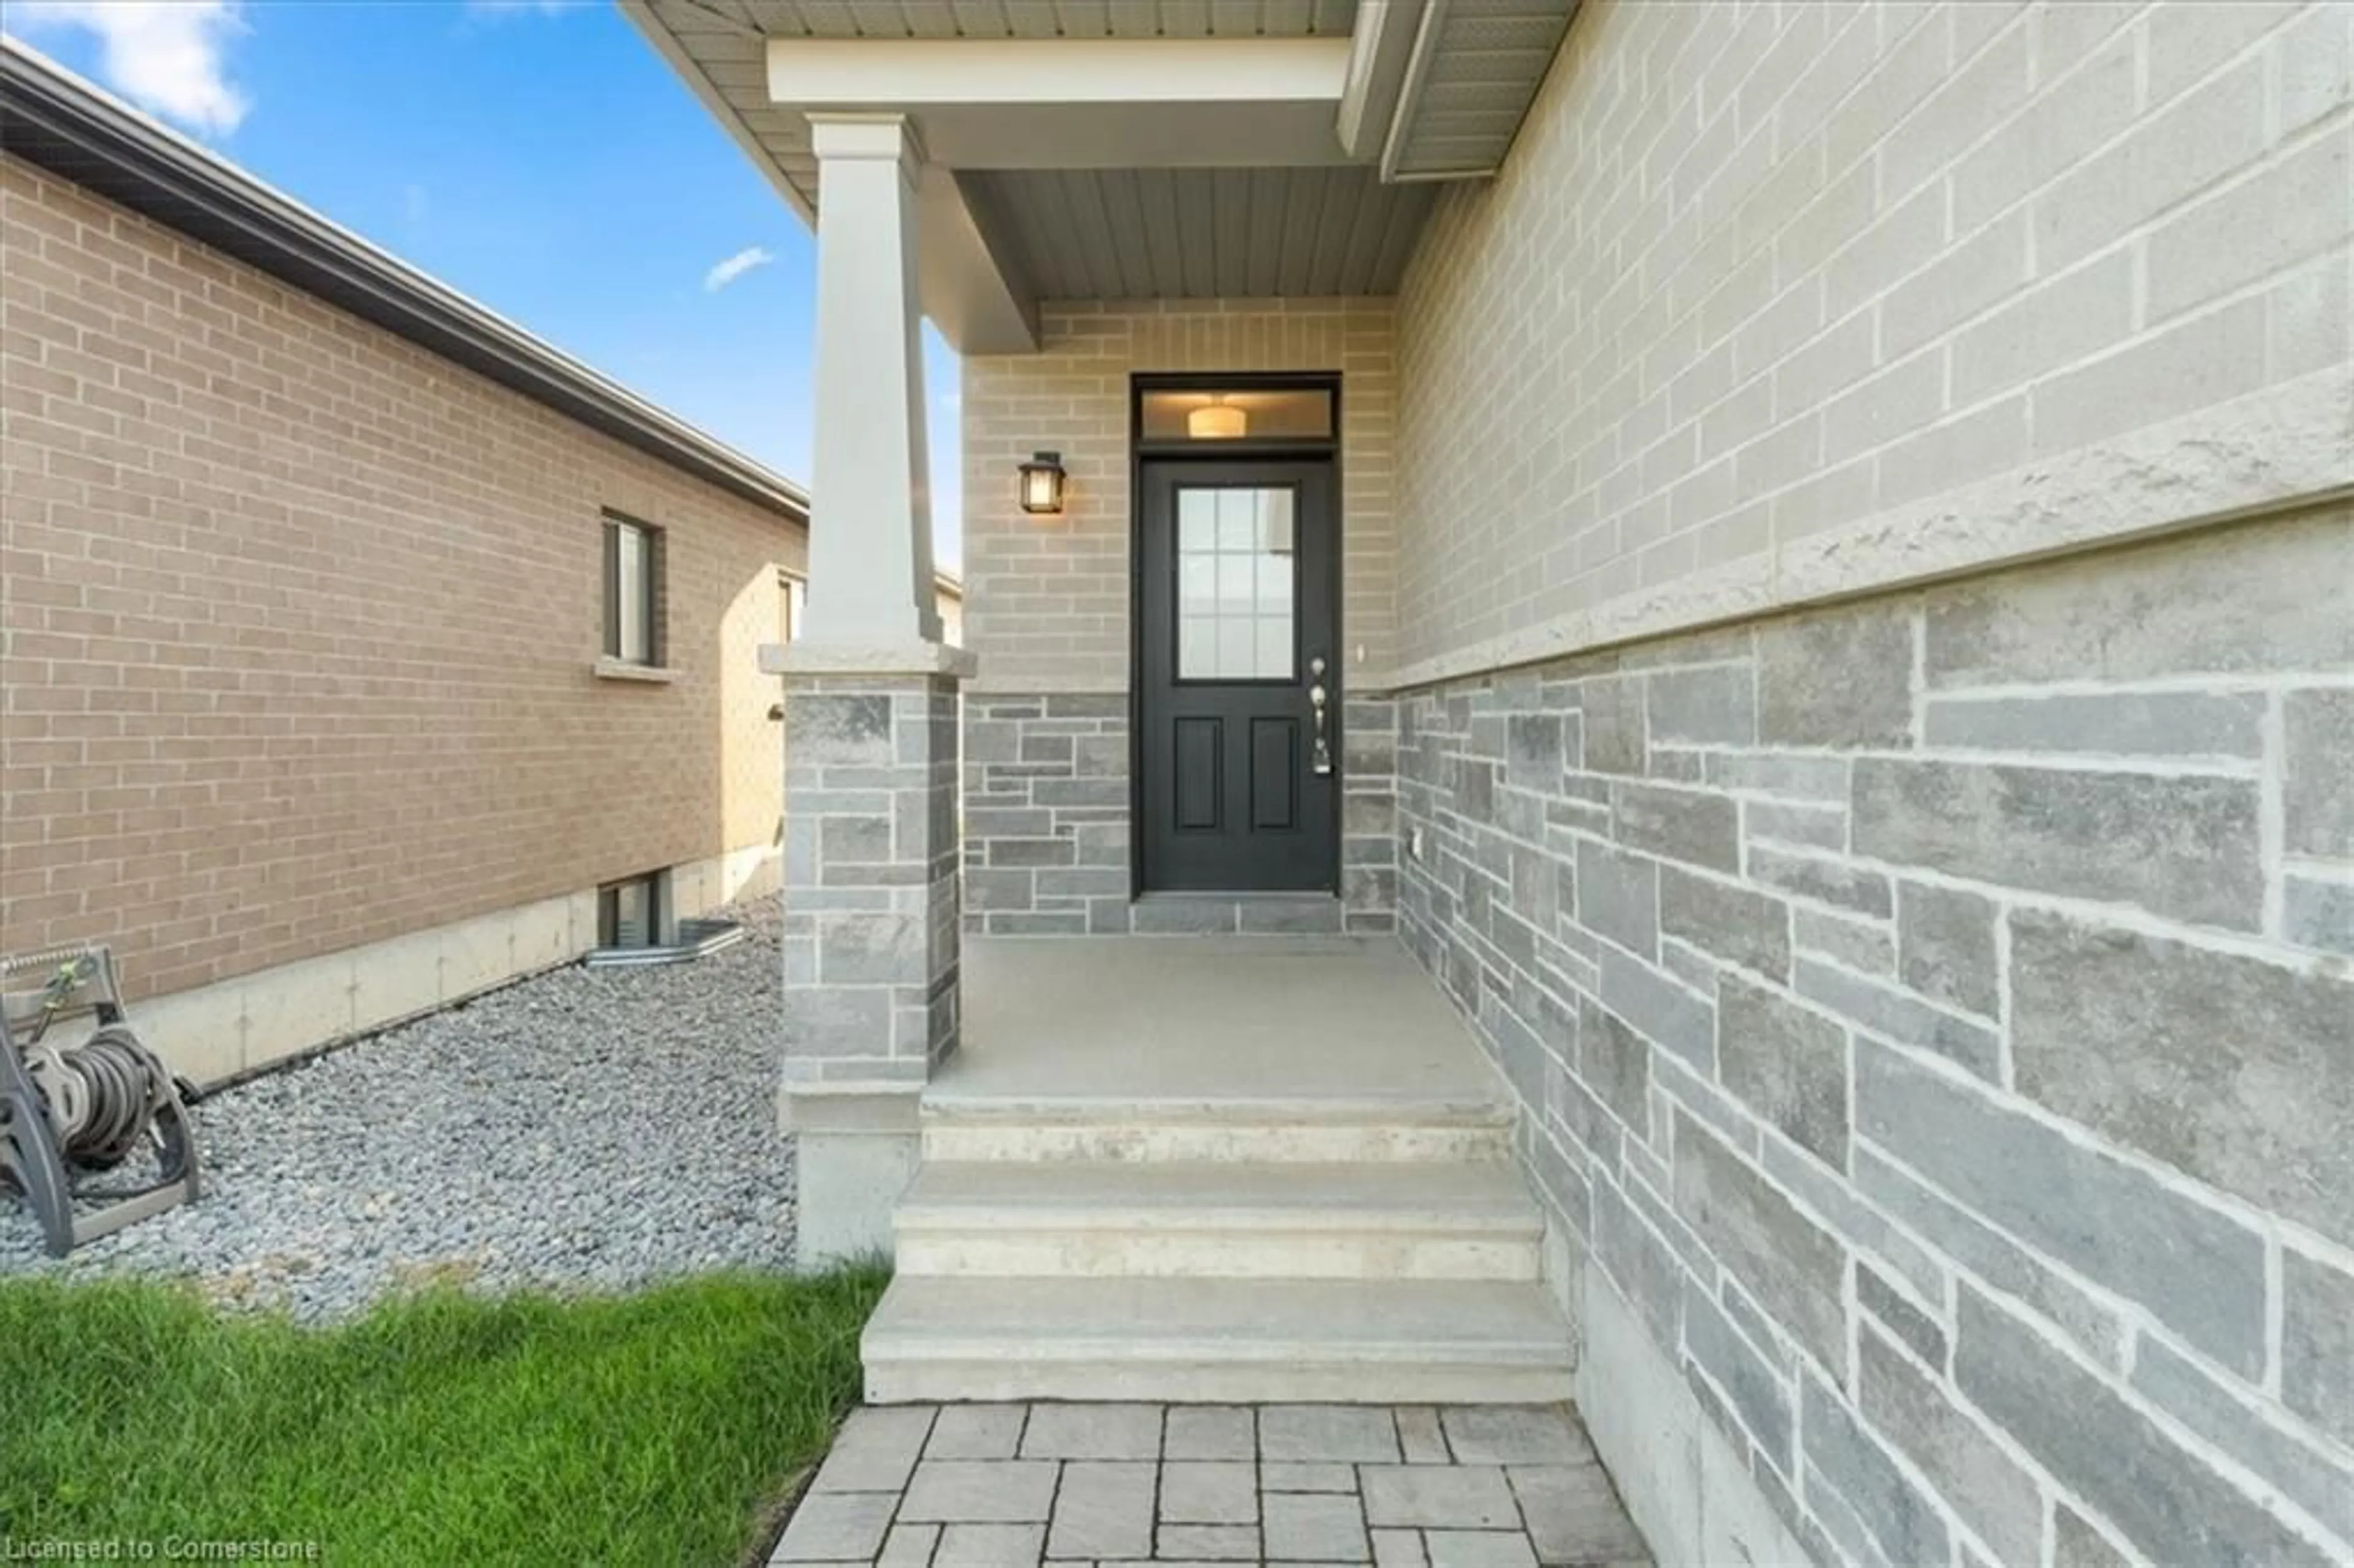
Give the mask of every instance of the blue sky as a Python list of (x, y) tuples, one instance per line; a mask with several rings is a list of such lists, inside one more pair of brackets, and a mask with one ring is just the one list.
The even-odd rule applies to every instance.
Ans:
[[(714, 434), (801, 482), (809, 477), (814, 244), (800, 219), (614, 7), (575, 0), (13, 0), (0, 11), (9, 30), (274, 185)], [(945, 563), (959, 558), (954, 358), (928, 329), (935, 525)]]

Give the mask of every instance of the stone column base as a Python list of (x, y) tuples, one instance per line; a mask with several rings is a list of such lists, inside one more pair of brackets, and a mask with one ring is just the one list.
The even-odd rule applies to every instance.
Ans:
[(915, 1106), (930, 1073), (956, 1050), (959, 1034), (959, 679), (972, 669), (970, 656), (933, 643), (884, 650), (802, 643), (762, 661), (784, 675), (783, 1104), (785, 1126), (799, 1138), (796, 1264), (805, 1269), (846, 1257), (890, 1251), (890, 1211), (918, 1160)]

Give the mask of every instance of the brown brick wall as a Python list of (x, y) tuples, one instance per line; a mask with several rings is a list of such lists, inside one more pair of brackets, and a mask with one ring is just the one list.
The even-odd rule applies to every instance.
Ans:
[[(754, 648), (776, 638), (775, 567), (803, 563), (802, 529), (16, 159), (0, 157), (0, 951), (97, 938), (114, 940), (141, 994), (159, 994), (580, 889), (605, 879), (773, 841), (780, 808), (773, 680), (758, 674)], [(670, 685), (596, 679), (601, 617), (600, 514), (610, 506), (666, 530)]]

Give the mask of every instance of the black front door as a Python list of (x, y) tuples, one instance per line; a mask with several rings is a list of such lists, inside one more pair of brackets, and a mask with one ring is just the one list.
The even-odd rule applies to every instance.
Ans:
[(1140, 763), (1137, 808), (1144, 891), (1337, 891), (1341, 695), (1332, 465), (1325, 460), (1168, 458), (1142, 463), (1139, 547)]

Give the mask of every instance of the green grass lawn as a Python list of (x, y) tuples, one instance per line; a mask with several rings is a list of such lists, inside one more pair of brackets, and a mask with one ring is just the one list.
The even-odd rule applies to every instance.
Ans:
[(183, 1293), (154, 1285), (0, 1282), (0, 1542), (102, 1539), (165, 1540), (315, 1540), (328, 1565), (526, 1564), (736, 1564), (757, 1542), (783, 1487), (821, 1453), (858, 1389), (857, 1334), (884, 1283), (878, 1271), (806, 1279), (722, 1275), (616, 1298), (483, 1300), (439, 1292), (389, 1301), (348, 1326), (312, 1330), (270, 1316), (223, 1316)]

